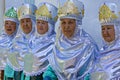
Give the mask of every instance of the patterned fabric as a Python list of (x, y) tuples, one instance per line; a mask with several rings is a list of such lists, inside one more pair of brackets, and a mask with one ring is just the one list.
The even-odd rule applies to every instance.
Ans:
[(17, 18), (16, 10), (12, 7), (13, 8), (8, 9), (8, 11), (6, 11), (6, 14), (8, 13), (14, 13), (15, 18), (14, 16), (13, 18), (13, 15), (6, 15), (8, 17), (4, 17), (6, 18), (3, 20), (7, 21), (6, 20), (10, 21), (8, 20), (15, 22), (16, 24), (16, 29), (14, 33), (10, 35), (8, 35), (5, 31), (3, 26), (3, 29), (2, 34), (0, 36), (0, 69), (4, 69), (5, 65), (6, 65), (7, 57), (9, 53), (14, 51), (13, 45), (15, 36), (16, 36), (18, 29), (19, 22)]
[[(35, 15), (34, 17), (29, 17), (33, 14), (32, 13), (28, 15), (30, 16), (27, 16), (27, 12), (23, 17), (22, 13), (20, 13), (22, 18), (30, 18), (32, 22), (32, 30), (29, 34), (25, 34), (22, 30), (19, 24), (19, 30), (15, 38), (15, 42), (14, 46), (17, 52), (19, 52), (18, 56), (17, 54), (15, 61), (16, 59), (15, 63), (16, 61), (18, 66), (19, 63), (19, 67), (14, 65), (11, 66), (17, 71), (19, 71), (23, 70), (24, 65), (24, 61), (23, 61), (25, 54), (30, 53), (32, 47), (31, 46), (30, 41), (33, 37), (35, 33), (35, 21), (36, 23), (35, 19)], [(30, 7), (31, 9), (32, 5), (35, 9), (36, 8), (34, 4), (34, 7), (33, 5), (25, 4), (27, 5), (22, 5), (24, 6), (28, 7), (27, 6), (29, 7), (27, 11), (29, 10)], [(21, 11), (21, 8), (20, 9)]]
[[(84, 30), (80, 28), (82, 23), (82, 20), (84, 12), (84, 7), (83, 3), (77, 0), (67, 0), (67, 2), (60, 8), (60, 12), (57, 14), (63, 14), (61, 15), (60, 15), (60, 19), (64, 19), (66, 18), (71, 19), (75, 19), (76, 21), (76, 25), (75, 29), (74, 34), (72, 37), (68, 38), (62, 33), (61, 26), (59, 24), (55, 26), (58, 26), (57, 34), (56, 36), (55, 45), (53, 49), (53, 54), (50, 55), (49, 59), (50, 65), (56, 75), (58, 79), (59, 80), (83, 80), (86, 75), (91, 72), (92, 68), (93, 68), (94, 64), (95, 57), (97, 53), (97, 46), (96, 44), (89, 34), (84, 31)], [(48, 73), (48, 75), (46, 74), (47, 72), (45, 72), (44, 78), (47, 77), (51, 77)], [(74, 7), (75, 11), (71, 11), (71, 9), (72, 7), (73, 9)], [(70, 9), (68, 6), (70, 6), (71, 7)], [(49, 73), (50, 73), (50, 69), (48, 72)], [(68, 7), (64, 7), (65, 6), (67, 6)], [(63, 11), (66, 10), (65, 12)]]
[[(76, 29), (75, 33), (73, 37), (74, 38), (68, 39), (62, 34), (60, 26), (56, 37), (56, 39), (55, 46), (53, 50), (53, 54), (51, 54), (51, 56), (49, 58), (50, 65), (54, 71), (57, 76), (58, 79), (61, 80), (75, 80), (84, 79), (85, 76), (90, 72), (91, 72), (92, 69), (94, 65), (95, 56), (97, 53), (97, 48), (96, 44), (93, 39), (89, 36), (89, 34), (85, 32), (85, 31), (81, 29), (77, 26)], [(44, 73), (47, 75), (44, 75), (45, 78), (47, 76), (52, 77), (48, 74), (45, 73), (48, 73), (46, 72)], [(49, 73), (49, 70), (48, 72)]]
[[(100, 57), (99, 55), (98, 60), (96, 63), (96, 67), (95, 65), (94, 71), (95, 72), (91, 73), (91, 80), (119, 80), (120, 78), (120, 30), (119, 32), (120, 24), (119, 26), (120, 22), (118, 19), (118, 21), (114, 21), (114, 23), (110, 24), (109, 22), (105, 22), (107, 23), (103, 25), (113, 25), (114, 25), (115, 35), (115, 40), (114, 40), (110, 42), (108, 42), (103, 39), (103, 48), (102, 46), (100, 53), (99, 51), (100, 55), (99, 53)], [(103, 8), (103, 10), (105, 6), (106, 8), (106, 4), (109, 6), (113, 13), (114, 12), (117, 10), (117, 5), (114, 3), (109, 3), (105, 2)], [(110, 16), (108, 14), (109, 18)], [(102, 27), (103, 24), (101, 24)], [(103, 16), (106, 17), (107, 17), (107, 16)], [(114, 5), (114, 9), (113, 7)]]
[(9, 10), (5, 12), (5, 16), (4, 21), (11, 21), (16, 23), (16, 30), (14, 31), (15, 32), (10, 35), (7, 34), (3, 28), (3, 31), (0, 37), (0, 52), (1, 50), (0, 57), (1, 55), (0, 60), (1, 66), (0, 64), (0, 69), (4, 69), (5, 73), (4, 71), (4, 80), (6, 80), (10, 78), (14, 78), (14, 71), (11, 66), (10, 67), (7, 61), (9, 59), (7, 58), (10, 54), (11, 53), (15, 51), (14, 46), (13, 48), (14, 39), (17, 33), (18, 29), (19, 22), (17, 18), (17, 14), (16, 9), (12, 7), (13, 8), (7, 9)]
[[(49, 56), (52, 52), (52, 51), (54, 44), (55, 37), (54, 24), (50, 23), (52, 22), (49, 22), (53, 20), (51, 18), (50, 21), (48, 19), (47, 23), (48, 21), (47, 25), (48, 23), (48, 31), (46, 33), (42, 34), (40, 34), (37, 30), (37, 24), (36, 27), (35, 36), (33, 36), (31, 42), (29, 43), (33, 44), (30, 46), (33, 46), (32, 50), (30, 54), (26, 54), (25, 56), (24, 63), (25, 61), (24, 69), (24, 73), (28, 76), (35, 76), (39, 75), (46, 70), (49, 65), (48, 56), (49, 58)], [(51, 13), (53, 18), (56, 17), (57, 9), (54, 5), (48, 3), (42, 2), (44, 3), (40, 3), (40, 9), (37, 10), (38, 13), (40, 11), (41, 14), (41, 6), (42, 8), (45, 7), (47, 9), (48, 9), (47, 12), (49, 9)], [(46, 15), (46, 14), (44, 15), (37, 15), (40, 17), (35, 19), (40, 20), (47, 21), (44, 19), (46, 19), (47, 16)], [(42, 14), (44, 14), (44, 10), (45, 12), (46, 10), (45, 10), (44, 9)], [(30, 61), (29, 62), (29, 57), (32, 60)], [(42, 17), (44, 17), (46, 18), (40, 18)], [(54, 22), (55, 24), (55, 21)]]

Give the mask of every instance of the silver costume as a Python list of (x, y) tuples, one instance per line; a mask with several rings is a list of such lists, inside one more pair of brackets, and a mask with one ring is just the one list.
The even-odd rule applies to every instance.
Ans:
[(58, 15), (60, 15), (60, 19), (68, 18), (69, 19), (75, 19), (76, 21), (76, 27), (74, 35), (70, 38), (69, 39), (65, 37), (61, 30), (61, 28), (58, 24), (57, 26), (59, 26), (57, 32), (55, 44), (55, 47), (53, 49), (53, 55), (52, 53), (50, 58), (49, 56), (50, 65), (53, 70), (57, 76), (58, 80), (81, 80), (85, 79), (85, 76), (90, 73), (94, 65), (95, 56), (97, 52), (97, 48), (96, 44), (89, 34), (84, 31), (84, 30), (80, 28), (82, 23), (82, 19), (84, 15), (84, 7), (83, 3), (77, 0), (69, 0), (62, 6), (64, 7), (60, 8), (62, 10), (59, 10)]
[[(103, 39), (103, 46), (100, 52), (100, 55), (98, 59), (99, 63), (98, 61), (96, 68), (95, 66), (95, 72), (91, 74), (91, 80), (120, 80), (120, 29), (119, 31), (120, 23), (120, 19), (119, 21), (118, 17), (115, 19), (110, 15), (108, 19), (109, 19), (108, 21), (105, 17), (102, 22), (100, 20), (102, 26), (103, 25), (114, 25), (115, 33), (115, 40), (111, 41), (113, 42), (108, 42)], [(106, 14), (108, 9), (110, 10), (112, 11), (110, 12), (114, 12), (115, 15), (118, 16), (117, 14), (117, 7), (115, 3), (113, 3), (105, 2), (101, 8), (103, 8), (100, 10), (105, 9), (107, 9), (106, 12)], [(113, 20), (111, 20), (111, 19), (113, 19)], [(105, 15), (105, 12), (104, 13)], [(108, 14), (109, 16), (109, 13)], [(104, 20), (105, 19), (107, 20)]]
[(14, 51), (14, 54), (10, 56), (12, 58), (9, 58), (8, 62), (15, 71), (19, 71), (23, 70), (24, 66), (24, 58), (25, 54), (29, 54), (31, 52), (32, 46), (31, 46), (32, 44), (30, 42), (33, 37), (35, 34), (35, 22), (36, 24), (35, 16), (35, 12), (37, 8), (35, 5), (31, 4), (23, 4), (20, 8), (19, 6), (18, 13), (18, 18), (21, 19), (26, 18), (30, 18), (32, 22), (32, 29), (30, 33), (26, 34), (22, 31), (21, 26), (20, 24), (19, 26), (19, 30), (15, 38), (15, 42), (14, 45), (13, 45), (16, 51), (15, 53)]
[(6, 11), (4, 17), (5, 15), (4, 21), (9, 20), (7, 21), (12, 21), (16, 23), (16, 29), (14, 33), (10, 35), (7, 34), (3, 28), (3, 30), (1, 35), (0, 36), (0, 69), (4, 70), (5, 67), (7, 62), (7, 57), (10, 53), (14, 52), (14, 46), (13, 48), (14, 39), (16, 35), (18, 30), (19, 22), (17, 18), (17, 14), (16, 9), (17, 8), (13, 7), (11, 8)]
[[(24, 70), (25, 74), (31, 76), (35, 76), (39, 75), (45, 71), (49, 64), (48, 58), (49, 56), (52, 52), (52, 51), (54, 44), (55, 38), (54, 40), (55, 36), (54, 27), (56, 21), (55, 19), (57, 16), (57, 8), (53, 5), (49, 3), (45, 2), (43, 2), (39, 4), (39, 7), (37, 11), (36, 12), (36, 19), (39, 20), (47, 21), (48, 23), (48, 31), (44, 34), (40, 34), (37, 32), (37, 28), (36, 27), (35, 36), (33, 38), (31, 43), (32, 43), (33, 48), (31, 54), (27, 54), (25, 57), (25, 61), (24, 59), (25, 63)], [(32, 60), (29, 60), (30, 59)]]

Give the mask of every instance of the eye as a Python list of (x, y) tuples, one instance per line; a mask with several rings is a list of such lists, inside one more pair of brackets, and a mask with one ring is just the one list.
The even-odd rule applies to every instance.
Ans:
[(7, 24), (8, 24), (8, 22), (4, 23)]
[(71, 22), (70, 20), (69, 24), (73, 24), (72, 20)]
[(112, 29), (108, 27), (107, 29), (110, 30), (108, 29)]
[(61, 22), (62, 25), (66, 24), (66, 22), (62, 21), (64, 22)]
[(38, 24), (41, 22), (37, 21)]
[(102, 28), (102, 31), (106, 29), (104, 28)]
[(24, 23), (24, 20), (21, 20), (21, 23)]
[(43, 26), (45, 23), (46, 22), (42, 22)]

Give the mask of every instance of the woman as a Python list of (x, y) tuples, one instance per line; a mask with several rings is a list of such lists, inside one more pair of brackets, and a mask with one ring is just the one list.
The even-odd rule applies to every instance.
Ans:
[[(31, 42), (33, 47), (32, 49), (32, 53), (30, 54), (26, 54), (25, 56), (24, 65), (25, 63), (24, 70), (25, 74), (31, 76), (30, 80), (42, 80), (42, 75), (45, 70), (48, 66), (49, 65), (48, 58), (49, 54), (53, 53), (52, 52), (52, 50), (54, 42), (55, 34), (54, 30), (54, 26), (56, 21), (57, 13), (57, 8), (53, 5), (49, 3), (45, 2), (41, 2), (43, 3), (40, 3), (39, 7), (36, 12), (36, 31), (35, 35), (32, 40), (32, 42)], [(30, 58), (31, 60), (31, 61), (29, 60)], [(29, 66), (30, 66), (31, 66), (30, 68)], [(28, 66), (29, 68), (28, 70)]]
[(50, 66), (43, 75), (43, 78), (46, 80), (46, 79), (51, 80), (84, 80), (82, 79), (88, 80), (89, 78), (89, 73), (91, 72), (93, 65), (94, 67), (94, 62), (97, 49), (97, 47), (95, 43), (91, 37), (82, 29), (80, 29), (80, 28), (82, 24), (82, 19), (84, 16), (84, 7), (83, 3), (77, 0), (67, 0), (64, 5), (59, 8), (58, 14), (60, 21), (60, 25), (57, 31), (56, 39), (55, 43), (55, 47), (53, 49), (53, 53), (49, 58)]
[[(19, 7), (18, 12), (18, 17), (20, 21), (19, 32), (18, 32), (16, 37), (15, 38), (15, 42), (14, 46), (16, 50), (18, 53), (18, 54), (15, 59), (17, 59), (13, 61), (16, 61), (11, 63), (13, 67), (15, 70), (20, 72), (21, 73), (24, 67), (24, 58), (25, 54), (31, 53), (30, 52), (32, 48), (30, 44), (30, 41), (33, 37), (35, 33), (35, 24), (36, 22), (35, 17), (36, 19), (35, 14), (36, 9), (37, 11), (37, 7), (35, 5), (31, 4), (23, 4), (23, 5)], [(22, 73), (21, 76), (21, 80), (23, 80), (29, 78), (29, 76), (25, 77), (25, 74)], [(18, 80), (18, 79), (19, 78), (15, 79)]]
[[(10, 79), (14, 79), (14, 73), (15, 73), (11, 66), (8, 64), (6, 60), (9, 59), (7, 57), (12, 54), (8, 54), (14, 52), (14, 50), (15, 50), (13, 45), (17, 31), (18, 31), (18, 27), (19, 23), (17, 14), (16, 9), (17, 8), (12, 7), (6, 11), (5, 14), (4, 26), (4, 30), (1, 36), (0, 37), (0, 43), (1, 55), (0, 53), (1, 57), (1, 63), (2, 61), (0, 68), (4, 70), (5, 70), (4, 73), (4, 80)], [(2, 53), (3, 51), (3, 55)]]
[(119, 18), (118, 14), (117, 5), (114, 3), (109, 2), (105, 2), (104, 5), (103, 3), (99, 10), (99, 19), (101, 24), (101, 28), (103, 40), (103, 46), (100, 52), (99, 63), (99, 65), (93, 74), (91, 78), (93, 79), (91, 80), (119, 80), (120, 78), (120, 43), (119, 45), (120, 41), (119, 35), (120, 33), (119, 29), (120, 25), (120, 20), (117, 18)]

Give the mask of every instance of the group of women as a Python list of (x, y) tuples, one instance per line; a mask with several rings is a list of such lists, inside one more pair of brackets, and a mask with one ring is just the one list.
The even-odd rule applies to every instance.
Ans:
[[(120, 25), (119, 13), (117, 5), (115, 3), (107, 2), (103, 3), (100, 7), (99, 12), (99, 19), (101, 26), (101, 31), (103, 39), (103, 47), (99, 50), (96, 43), (89, 34), (82, 29), (82, 20), (84, 16), (84, 4), (78, 0), (68, 0), (58, 8), (52, 4), (47, 2), (41, 2), (38, 7), (32, 4), (23, 4), (17, 9), (13, 7), (9, 8), (5, 13), (4, 24), (3, 31), (0, 37), (0, 70), (4, 71), (4, 80), (119, 80), (120, 78), (120, 38), (120, 33), (119, 29)], [(56, 26), (57, 28), (55, 32)], [(55, 23), (58, 22), (58, 24)]]

